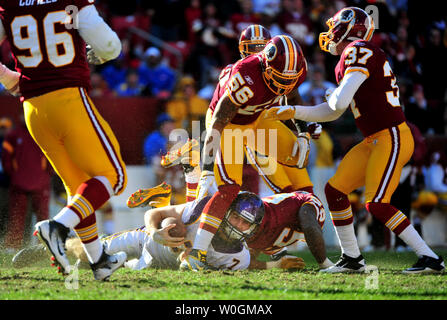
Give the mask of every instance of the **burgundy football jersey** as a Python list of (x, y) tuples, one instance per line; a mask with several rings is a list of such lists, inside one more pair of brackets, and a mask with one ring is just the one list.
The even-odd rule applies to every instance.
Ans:
[(284, 193), (262, 198), (265, 206), (265, 214), (261, 224), (255, 236), (247, 240), (248, 247), (254, 249), (263, 251), (268, 254), (272, 254), (284, 247), (288, 246), (300, 240), (305, 239), (298, 225), (298, 214), (299, 210), (304, 204), (308, 203), (316, 207), (317, 219), (322, 228), (325, 220), (325, 213), (324, 208), (320, 200), (313, 194), (301, 191), (297, 191), (292, 193)]
[(347, 72), (359, 71), (365, 73), (368, 77), (357, 91), (352, 102), (350, 107), (355, 119), (357, 126), (364, 136), (366, 137), (384, 129), (395, 126), (406, 120), (399, 101), (399, 90), (396, 82), (396, 78), (383, 51), (371, 43), (363, 40), (357, 40), (348, 45), (343, 52), (335, 70), (336, 79), (339, 84)]
[(12, 53), (16, 63), (16, 70), (22, 74), (20, 81), (20, 90), (25, 99), (41, 95), (59, 89), (70, 87), (83, 87), (90, 90), (90, 73), (86, 58), (86, 45), (75, 28), (74, 20), (68, 14), (75, 14), (74, 8), (79, 11), (86, 6), (94, 4), (94, 0), (0, 0), (0, 14), (8, 39), (11, 44)]
[[(220, 79), (213, 96), (209, 108), (214, 112), (216, 106), (222, 96), (227, 93), (234, 104), (239, 106), (238, 112), (230, 123), (244, 125), (254, 122), (259, 116), (262, 111), (272, 106), (276, 106), (280, 104), (281, 96), (278, 96), (269, 89), (265, 83), (262, 74), (262, 70), (260, 54), (254, 54), (238, 61), (233, 65), (227, 66), (221, 73)], [(306, 74), (305, 70), (297, 83), (295, 89), (305, 80)]]

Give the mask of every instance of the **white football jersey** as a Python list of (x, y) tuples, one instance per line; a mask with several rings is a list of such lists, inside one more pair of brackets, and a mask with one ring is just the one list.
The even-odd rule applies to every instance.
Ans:
[[(102, 240), (105, 250), (109, 254), (113, 254), (120, 251), (126, 252), (130, 261), (126, 262), (127, 267), (138, 270), (150, 267), (166, 269), (178, 269), (180, 264), (178, 257), (181, 252), (187, 248), (191, 248), (197, 232), (200, 222), (200, 215), (204, 206), (209, 198), (205, 198), (200, 201), (193, 201), (186, 204), (182, 217), (182, 221), (186, 224), (186, 234), (184, 244), (178, 248), (173, 248), (159, 244), (152, 239), (144, 227), (133, 230), (120, 232), (107, 237)], [(210, 265), (219, 269), (223, 269), (240, 270), (247, 269), (250, 263), (250, 255), (248, 250), (245, 245), (241, 243), (238, 247), (221, 249), (217, 252), (211, 244), (207, 252), (207, 261)]]

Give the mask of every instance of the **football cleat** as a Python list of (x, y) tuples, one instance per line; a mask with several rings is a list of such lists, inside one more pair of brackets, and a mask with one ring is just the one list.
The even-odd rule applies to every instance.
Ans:
[(127, 258), (127, 254), (122, 251), (112, 255), (109, 255), (103, 251), (103, 252), (99, 260), (95, 263), (90, 265), (94, 275), (95, 280), (107, 281), (114, 271), (121, 267), (123, 267), (125, 262)]
[(195, 249), (192, 249), (190, 253), (185, 258), (181, 263), (179, 269), (185, 271), (195, 271), (212, 270), (215, 269), (211, 267), (206, 261), (206, 251), (199, 250)]
[(168, 168), (180, 164), (187, 167), (189, 166), (193, 168), (199, 164), (200, 157), (199, 144), (196, 139), (189, 139), (186, 143), (178, 149), (172, 150), (162, 157), (161, 162), (161, 167)]
[(143, 207), (148, 206), (152, 206), (157, 208), (167, 206), (170, 204), (171, 197), (172, 193), (172, 189), (170, 185), (165, 182), (155, 187), (147, 189), (139, 189), (128, 198), (127, 202), (127, 206), (130, 208)]
[(435, 259), (431, 257), (423, 255), (423, 256), (418, 259), (418, 260), (412, 267), (407, 269), (402, 272), (405, 274), (426, 274), (443, 273), (445, 270), (445, 265), (442, 257)]
[(338, 260), (336, 264), (328, 268), (320, 270), (319, 272), (326, 273), (361, 273), (365, 272), (365, 261), (362, 255), (357, 256), (359, 257), (354, 258), (350, 257), (345, 254), (342, 254), (341, 258)]
[(34, 245), (24, 248), (18, 252), (12, 259), (12, 264), (14, 268), (22, 268), (30, 266), (42, 260), (47, 258), (47, 248), (41, 243)]
[(36, 229), (35, 233), (47, 248), (54, 258), (54, 263), (58, 268), (60, 272), (64, 275), (68, 275), (70, 272), (70, 264), (66, 254), (65, 242), (69, 233), (69, 229), (63, 225), (53, 220), (45, 220), (39, 222), (35, 225)]

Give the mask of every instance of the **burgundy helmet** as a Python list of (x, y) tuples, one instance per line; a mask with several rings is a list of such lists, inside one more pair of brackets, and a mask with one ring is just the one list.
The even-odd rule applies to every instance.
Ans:
[(300, 46), (296, 40), (289, 36), (285, 35), (280, 35), (272, 38), (266, 45), (261, 54), (261, 56), (263, 63), (263, 77), (266, 84), (270, 89), (273, 92), (278, 95), (286, 95), (290, 93), (296, 85), (301, 76), (305, 76), (307, 72), (307, 63), (305, 59)]
[(329, 28), (327, 32), (320, 33), (319, 40), (320, 48), (325, 51), (335, 55), (336, 53), (336, 47), (342, 40), (354, 41), (360, 39), (368, 41), (371, 39), (375, 29), (373, 19), (362, 9), (355, 7), (347, 7), (338, 12), (326, 22)]
[(240, 36), (239, 41), (239, 49), (242, 59), (252, 54), (262, 51), (266, 44), (271, 38), (270, 32), (264, 27), (261, 25), (255, 24), (249, 26), (243, 30)]
[[(237, 196), (226, 213), (222, 221), (221, 228), (225, 236), (229, 239), (242, 241), (251, 237), (255, 234), (264, 217), (265, 211), (264, 204), (260, 197), (253, 193), (245, 191), (241, 191)], [(247, 221), (250, 225), (249, 229), (243, 231), (238, 229), (230, 223), (229, 219), (231, 214), (235, 214), (241, 218)]]

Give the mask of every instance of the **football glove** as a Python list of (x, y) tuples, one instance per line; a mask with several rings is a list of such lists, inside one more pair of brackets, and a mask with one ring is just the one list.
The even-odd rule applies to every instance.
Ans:
[(295, 117), (295, 107), (293, 106), (288, 105), (286, 106), (277, 106), (271, 107), (264, 112), (264, 118), (270, 120), (278, 120), (283, 121), (296, 118)]
[(310, 148), (310, 134), (306, 132), (302, 133), (299, 133), (297, 139), (294, 144), (292, 152), (292, 157), (294, 157), (298, 155), (297, 167), (301, 169), (307, 166), (308, 159)]
[(180, 265), (180, 270), (187, 271), (195, 271), (212, 270), (213, 268), (207, 264), (206, 259), (206, 251), (199, 250), (195, 249), (192, 249), (189, 253), (183, 260)]
[(100, 65), (106, 62), (106, 60), (96, 55), (96, 54), (89, 44), (86, 48), (87, 50), (87, 60), (89, 64), (96, 65)]
[(209, 190), (214, 182), (215, 182), (214, 173), (214, 172), (206, 170), (205, 170), (201, 172), (201, 176), (196, 190), (196, 199), (198, 200), (204, 198), (209, 192)]

